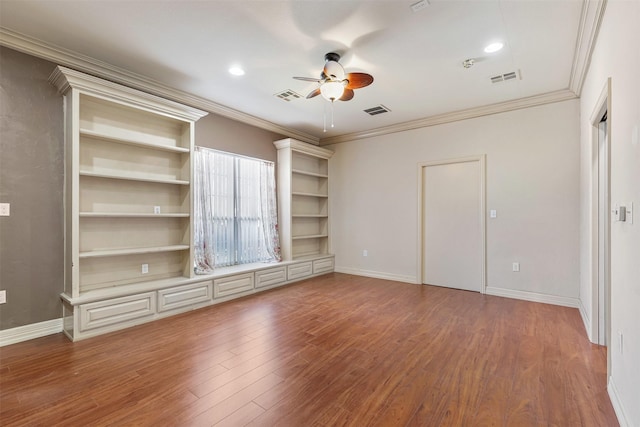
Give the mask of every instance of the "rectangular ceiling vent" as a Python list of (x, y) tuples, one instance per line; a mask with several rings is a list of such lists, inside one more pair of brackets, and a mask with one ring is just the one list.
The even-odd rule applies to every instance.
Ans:
[(366, 113), (372, 116), (384, 113), (386, 113), (392, 111), (383, 105), (381, 104), (378, 106), (362, 110)]
[(290, 90), (285, 90), (274, 95), (275, 96), (285, 101), (289, 102), (296, 99), (302, 98), (302, 95), (299, 94), (289, 89)]
[(431, 3), (427, 0), (421, 0), (415, 3), (410, 6), (413, 11), (413, 12), (417, 12), (429, 6), (430, 4)]
[(521, 81), (520, 70), (516, 71), (515, 71), (491, 77), (490, 78), (491, 83), (499, 83), (517, 79)]

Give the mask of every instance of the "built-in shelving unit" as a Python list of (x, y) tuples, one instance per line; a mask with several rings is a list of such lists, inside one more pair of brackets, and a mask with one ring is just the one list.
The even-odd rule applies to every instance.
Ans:
[(193, 269), (193, 161), (195, 121), (207, 113), (177, 103), (59, 66), (49, 78), (64, 97), (65, 109), (65, 283), (62, 295), (64, 332), (73, 340), (83, 339), (247, 295), (333, 271), (333, 256), (328, 254), (327, 164), (301, 149), (292, 151), (289, 164), (295, 164), (295, 171), (289, 171), (289, 185), (293, 184), (295, 195), (289, 194), (294, 207), (288, 210), (289, 226), (285, 242), (290, 254), (292, 245), (297, 259), (275, 263), (260, 263), (221, 268), (209, 275), (195, 276)]
[[(140, 284), (166, 279), (179, 281), (193, 277), (191, 193), (192, 171), (191, 155), (194, 145), (194, 124), (205, 112), (58, 66), (49, 80), (64, 94), (66, 131), (65, 188), (66, 233), (65, 244), (65, 290), (62, 298), (73, 303), (65, 305), (66, 317), (74, 319), (73, 301), (104, 289), (113, 289), (112, 295), (125, 294)], [(69, 325), (69, 335), (74, 336), (73, 325)]]
[(329, 254), (329, 212), (328, 208), (329, 186), (329, 160), (334, 152), (292, 139), (284, 139), (274, 143), (278, 151), (278, 192), (282, 253), (285, 260), (294, 260)]
[(191, 157), (194, 141), (194, 123), (204, 112), (134, 91), (60, 67), (51, 78), (65, 96), (67, 112), (67, 211), (71, 225), (67, 253), (70, 263), (65, 292), (72, 297), (78, 297), (87, 291), (167, 278), (193, 277), (191, 201), (192, 162)]

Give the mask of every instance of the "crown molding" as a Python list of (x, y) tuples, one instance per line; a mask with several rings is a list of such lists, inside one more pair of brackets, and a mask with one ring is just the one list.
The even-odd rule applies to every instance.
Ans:
[(451, 112), (416, 120), (349, 134), (320, 139), (320, 146), (351, 141), (400, 132), (443, 124), (516, 110), (574, 99), (578, 97), (573, 91), (566, 89), (557, 91), (479, 107)]
[(157, 81), (98, 60), (21, 34), (0, 26), (0, 45), (86, 73), (155, 95), (197, 108), (269, 131), (316, 145), (319, 145), (319, 139), (306, 133), (284, 127), (183, 91), (176, 90)]
[(320, 158), (327, 159), (331, 158), (334, 153), (332, 150), (316, 146), (311, 145), (294, 139), (288, 138), (287, 139), (279, 140), (274, 142), (275, 147), (279, 150), (285, 148), (289, 148), (295, 151), (302, 152), (307, 154), (311, 154)]
[(569, 83), (569, 89), (580, 96), (583, 84), (591, 61), (591, 57), (593, 52), (606, 7), (607, 0), (583, 0), (582, 9), (574, 53), (572, 68)]
[(89, 75), (61, 66), (56, 66), (48, 81), (58, 88), (59, 93), (65, 94), (72, 88), (103, 98), (137, 106), (143, 109), (148, 110), (194, 122), (208, 114), (207, 112), (141, 91)]

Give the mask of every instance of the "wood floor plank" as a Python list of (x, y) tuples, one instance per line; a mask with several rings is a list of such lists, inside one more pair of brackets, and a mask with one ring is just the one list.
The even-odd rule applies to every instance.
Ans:
[(44, 425), (159, 426), (219, 425), (224, 426), (443, 426), (617, 426), (617, 421), (606, 390), (606, 348), (589, 343), (578, 310), (448, 289), (334, 273), (73, 344), (60, 334), (0, 348), (0, 426)]
[[(193, 417), (189, 414), (183, 418), (186, 421), (191, 425), (196, 426), (209, 426), (214, 425), (222, 421), (251, 402), (256, 397), (266, 392), (284, 380), (274, 374), (270, 374), (252, 383), (230, 396)], [(256, 414), (248, 420), (247, 419), (245, 424), (251, 421), (265, 411), (261, 408), (260, 414)]]
[(258, 405), (252, 402), (250, 402), (245, 405), (230, 415), (213, 425), (216, 427), (230, 427), (245, 426), (262, 413), (265, 411)]

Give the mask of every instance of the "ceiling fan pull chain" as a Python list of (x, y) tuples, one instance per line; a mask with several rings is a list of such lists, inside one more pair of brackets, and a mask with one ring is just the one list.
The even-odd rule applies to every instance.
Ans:
[(331, 128), (335, 127), (334, 126), (334, 100), (332, 100), (331, 103)]
[(323, 132), (327, 133), (326, 124), (326, 105), (327, 104), (323, 103)]

